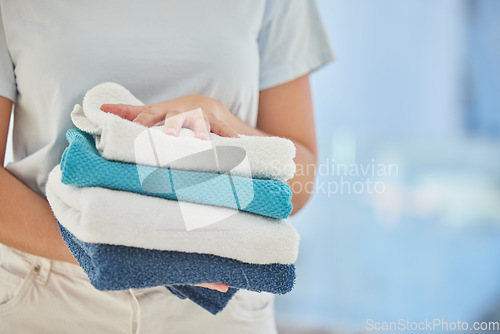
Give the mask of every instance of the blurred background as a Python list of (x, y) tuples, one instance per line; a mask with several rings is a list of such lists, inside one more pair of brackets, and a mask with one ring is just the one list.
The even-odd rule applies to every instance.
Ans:
[(367, 332), (367, 320), (387, 322), (403, 319), (418, 322), (437, 318), (446, 321), (500, 321), (500, 0), (376, 0), (317, 0), (337, 60), (312, 75), (312, 79), (320, 153), (320, 167), (314, 196), (305, 209), (292, 219), (302, 238), (297, 271), (297, 285), (293, 292), (277, 299), (277, 314), (283, 333), (336, 333)]
[[(277, 298), (277, 315), (282, 333), (340, 333), (367, 332), (367, 319), (380, 322), (438, 319), (445, 321), (500, 321), (500, 1), (496, 0), (316, 0), (338, 60), (312, 75), (312, 80), (320, 153), (316, 192), (305, 209), (292, 219), (302, 239), (297, 271), (297, 284), (293, 292)], [(12, 159), (8, 150), (7, 161)]]

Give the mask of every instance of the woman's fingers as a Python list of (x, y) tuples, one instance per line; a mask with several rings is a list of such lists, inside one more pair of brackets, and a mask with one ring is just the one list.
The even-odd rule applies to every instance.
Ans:
[(133, 120), (133, 122), (138, 123), (146, 127), (150, 127), (162, 121), (166, 115), (167, 111), (162, 108), (158, 106), (152, 105), (146, 105), (138, 115)]
[(195, 284), (194, 286), (202, 287), (210, 289), (219, 291), (224, 293), (228, 291), (229, 287), (227, 284), (219, 283), (201, 283), (199, 284)]
[(219, 135), (223, 137), (232, 137), (237, 138), (239, 137), (236, 131), (235, 131), (231, 128), (221, 121), (217, 120), (215, 120), (211, 122), (211, 131), (214, 133)]
[(212, 132), (223, 137), (238, 137), (237, 133), (216, 117), (204, 113), (201, 108), (188, 111), (176, 110), (168, 110), (165, 106), (153, 105), (138, 106), (122, 104), (104, 104), (100, 107), (102, 111), (114, 114), (125, 119), (150, 127), (164, 120), (164, 132), (171, 135), (177, 136), (183, 126), (191, 129), (195, 132), (195, 137), (204, 140), (209, 139), (209, 133)]
[(167, 114), (165, 118), (164, 128), (164, 132), (170, 135), (172, 135), (177, 136), (184, 123), (186, 119), (186, 113), (182, 113), (177, 111), (172, 111), (168, 113)]
[(203, 112), (201, 108), (196, 109), (192, 110), (182, 113), (185, 117), (184, 126), (185, 127), (192, 129), (194, 133), (196, 138), (200, 139), (205, 140), (209, 139), (210, 126), (210, 122), (207, 116)]
[(200, 113), (195, 113), (191, 114), (192, 120), (190, 123), (195, 134), (195, 137), (204, 140), (209, 140), (210, 125), (209, 121), (204, 115), (201, 111), (201, 109), (200, 108)]
[(105, 112), (112, 113), (120, 117), (143, 125), (148, 127), (152, 126), (161, 121), (162, 121), (166, 113), (166, 111), (159, 107), (154, 105), (136, 106), (132, 105), (120, 104), (104, 104), (99, 108)]
[(114, 114), (122, 118), (132, 121), (143, 111), (145, 106), (137, 106), (122, 104), (104, 104), (102, 105), (101, 105), (100, 109), (105, 112)]

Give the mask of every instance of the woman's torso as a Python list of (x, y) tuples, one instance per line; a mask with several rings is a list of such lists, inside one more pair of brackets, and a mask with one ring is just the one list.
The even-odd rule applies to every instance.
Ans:
[(66, 144), (64, 133), (71, 127), (70, 113), (75, 103), (81, 103), (84, 93), (93, 86), (104, 81), (114, 81), (124, 86), (145, 103), (152, 103), (190, 94), (203, 94), (221, 101), (235, 114), (251, 125), (256, 125), (259, 88), (259, 49), (257, 40), (265, 8), (265, 1), (246, 0), (174, 1), (66, 1), (2, 0), (1, 11), (7, 44), (13, 64), (18, 94), (14, 114), (14, 162), (6, 168), (39, 194), (44, 194), (44, 186), (48, 173), (58, 162)]

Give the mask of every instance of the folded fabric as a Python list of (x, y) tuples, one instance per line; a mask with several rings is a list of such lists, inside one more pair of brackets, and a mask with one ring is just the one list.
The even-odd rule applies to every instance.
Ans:
[[(290, 264), (295, 262), (298, 254), (299, 236), (291, 224), (284, 220), (276, 220), (232, 209), (161, 199), (128, 192), (111, 190), (98, 187), (78, 187), (62, 184), (60, 168), (56, 166), (50, 174), (46, 186), (46, 194), (53, 211), (59, 222), (79, 239), (86, 242), (130, 246), (152, 249), (213, 254), (249, 263), (262, 264), (278, 263)], [(189, 226), (200, 227), (188, 229)]]
[[(169, 135), (163, 132), (161, 127), (148, 128), (121, 118), (113, 114), (106, 113), (100, 110), (101, 104), (120, 104), (143, 105), (143, 103), (135, 97), (126, 89), (119, 84), (108, 82), (97, 85), (86, 93), (83, 102), (83, 107), (76, 105), (71, 115), (74, 124), (82, 130), (96, 135), (96, 144), (101, 155), (107, 159), (157, 167), (163, 167), (168, 166), (176, 169), (207, 172), (224, 173), (248, 177), (263, 178), (285, 181), (293, 177), (295, 170), (293, 159), (295, 155), (295, 146), (290, 140), (277, 137), (245, 136), (241, 135), (240, 138), (226, 138), (210, 133), (210, 140), (200, 140), (194, 137), (194, 133), (188, 129), (182, 129), (178, 137)], [(221, 153), (226, 157), (218, 157)]]
[[(217, 314), (219, 311), (223, 310), (232, 297), (239, 290), (235, 288), (229, 288), (225, 294), (221, 292), (191, 285), (170, 285), (165, 287), (178, 297), (182, 299), (188, 298), (200, 306), (213, 314)], [(90, 278), (95, 276), (92, 270), (98, 270), (92, 263), (92, 258), (90, 254), (87, 254), (85, 249), (79, 246), (79, 241), (68, 231), (61, 225), (59, 223), (59, 229), (65, 241), (72, 253), (89, 277)]]
[(62, 177), (62, 183), (87, 187), (94, 186), (127, 191), (168, 199), (227, 207), (246, 211), (273, 218), (287, 218), (292, 210), (291, 199), (292, 195), (289, 185), (281, 181), (253, 179), (230, 175), (187, 171), (136, 165), (106, 160), (99, 155), (95, 147), (92, 136), (76, 129), (71, 129), (66, 133), (69, 144), (64, 153), (61, 161)]
[[(65, 242), (75, 258), (88, 276), (93, 286), (100, 290), (115, 290), (134, 289), (161, 286), (170, 286), (189, 285), (210, 282), (224, 283), (235, 289), (243, 289), (260, 292), (264, 291), (276, 294), (283, 294), (292, 290), (295, 278), (295, 268), (293, 264), (288, 265), (276, 264), (262, 265), (250, 264), (209, 254), (188, 253), (180, 252), (150, 250), (132, 247), (87, 243), (79, 240), (59, 223), (59, 228)], [(207, 298), (208, 303), (212, 300)]]

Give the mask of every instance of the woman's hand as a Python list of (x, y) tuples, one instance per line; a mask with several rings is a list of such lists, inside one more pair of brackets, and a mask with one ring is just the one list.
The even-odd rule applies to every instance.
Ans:
[(184, 127), (192, 129), (196, 137), (204, 140), (209, 138), (209, 131), (224, 137), (238, 137), (237, 133), (228, 124), (231, 117), (236, 117), (230, 113), (226, 106), (215, 99), (202, 95), (188, 95), (171, 100), (149, 105), (141, 106), (137, 106), (121, 104), (104, 104), (100, 107), (102, 111), (115, 114), (123, 118), (143, 125), (149, 127), (164, 121), (164, 128), (166, 133), (174, 136), (178, 135), (181, 128)]
[[(129, 120), (143, 125), (149, 127), (164, 121), (164, 128), (166, 133), (172, 135), (178, 135), (182, 127), (190, 128), (194, 131), (197, 138), (205, 140), (209, 138), (209, 131), (225, 137), (238, 137), (237, 133), (227, 125), (226, 119), (231, 116), (230, 111), (221, 103), (211, 98), (201, 95), (189, 95), (175, 99), (154, 104), (142, 106), (137, 106), (121, 104), (105, 104), (101, 106), (101, 111), (112, 113)], [(229, 288), (227, 284), (219, 283), (203, 283), (194, 285), (222, 292), (227, 292)]]
[(222, 292), (227, 292), (229, 288), (227, 284), (219, 283), (201, 283), (199, 284), (195, 284), (194, 286), (202, 287), (210, 289), (215, 290)]

